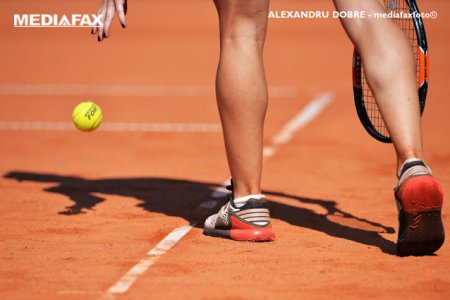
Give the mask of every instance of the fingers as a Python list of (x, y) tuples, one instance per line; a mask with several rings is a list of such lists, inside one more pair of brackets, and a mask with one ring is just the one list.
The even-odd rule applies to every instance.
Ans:
[[(91, 34), (94, 35), (98, 32), (98, 26), (95, 26), (91, 28)], [(96, 14), (97, 16), (101, 14), (101, 6), (100, 8), (97, 12)]]
[(97, 13), (97, 15), (102, 17), (100, 19), (104, 27), (92, 27), (91, 32), (92, 34), (97, 36), (99, 42), (108, 37), (109, 36), (109, 32), (115, 12), (117, 12), (118, 17), (123, 28), (127, 27), (126, 26), (126, 18), (125, 18), (127, 11), (127, 0), (102, 0), (102, 4), (100, 8)]
[(125, 19), (127, 4), (126, 0), (125, 1), (121, 0), (115, 0), (115, 9), (116, 9), (119, 20), (123, 28), (126, 28), (126, 21)]
[[(101, 20), (103, 25), (105, 25), (105, 21), (108, 5), (109, 0), (103, 0), (103, 2), (98, 14), (99, 15), (101, 15)], [(99, 42), (103, 40), (104, 36), (104, 26), (102, 27), (98, 27), (97, 33), (97, 37)]]
[(106, 15), (104, 23), (104, 38), (107, 38), (109, 34), (109, 30), (114, 16), (115, 9), (115, 5), (113, 0), (109, 0), (106, 12)]

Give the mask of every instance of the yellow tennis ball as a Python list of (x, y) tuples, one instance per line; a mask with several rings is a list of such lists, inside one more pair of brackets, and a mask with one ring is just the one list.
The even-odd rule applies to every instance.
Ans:
[(77, 105), (74, 109), (72, 115), (72, 119), (74, 124), (79, 130), (87, 132), (92, 131), (98, 128), (102, 121), (103, 117), (102, 111), (98, 105), (93, 102), (82, 102)]

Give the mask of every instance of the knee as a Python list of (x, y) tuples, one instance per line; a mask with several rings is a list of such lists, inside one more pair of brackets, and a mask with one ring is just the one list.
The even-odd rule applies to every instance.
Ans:
[(219, 13), (220, 29), (220, 34), (222, 45), (259, 45), (264, 43), (267, 28), (268, 6), (265, 1), (255, 0), (248, 0), (244, 1), (240, 0), (235, 1), (231, 0), (216, 0), (215, 2)]
[(250, 48), (259, 49), (263, 47), (265, 39), (265, 29), (256, 28), (249, 26), (243, 26), (242, 24), (238, 26), (232, 25), (224, 30), (221, 34), (221, 41), (222, 47), (227, 47)]

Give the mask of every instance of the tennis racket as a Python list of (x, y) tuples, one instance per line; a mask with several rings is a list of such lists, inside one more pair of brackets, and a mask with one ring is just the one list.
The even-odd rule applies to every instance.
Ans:
[[(407, 37), (413, 49), (416, 65), (417, 83), (421, 115), (424, 110), (428, 86), (429, 70), (429, 63), (428, 48), (425, 30), (419, 10), (415, 0), (384, 0), (386, 8), (390, 14), (391, 11), (395, 17), (394, 19), (402, 29)], [(359, 54), (355, 48), (353, 56), (353, 87), (355, 104), (358, 116), (362, 124), (370, 135), (381, 142), (390, 143), (391, 139), (372, 92), (367, 83), (364, 72), (364, 67)]]

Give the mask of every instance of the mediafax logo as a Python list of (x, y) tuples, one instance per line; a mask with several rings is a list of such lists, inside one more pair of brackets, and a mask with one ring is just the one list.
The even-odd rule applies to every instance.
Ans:
[(63, 15), (61, 16), (57, 14), (14, 14), (14, 27), (103, 27), (102, 15), (90, 14), (79, 14)]

